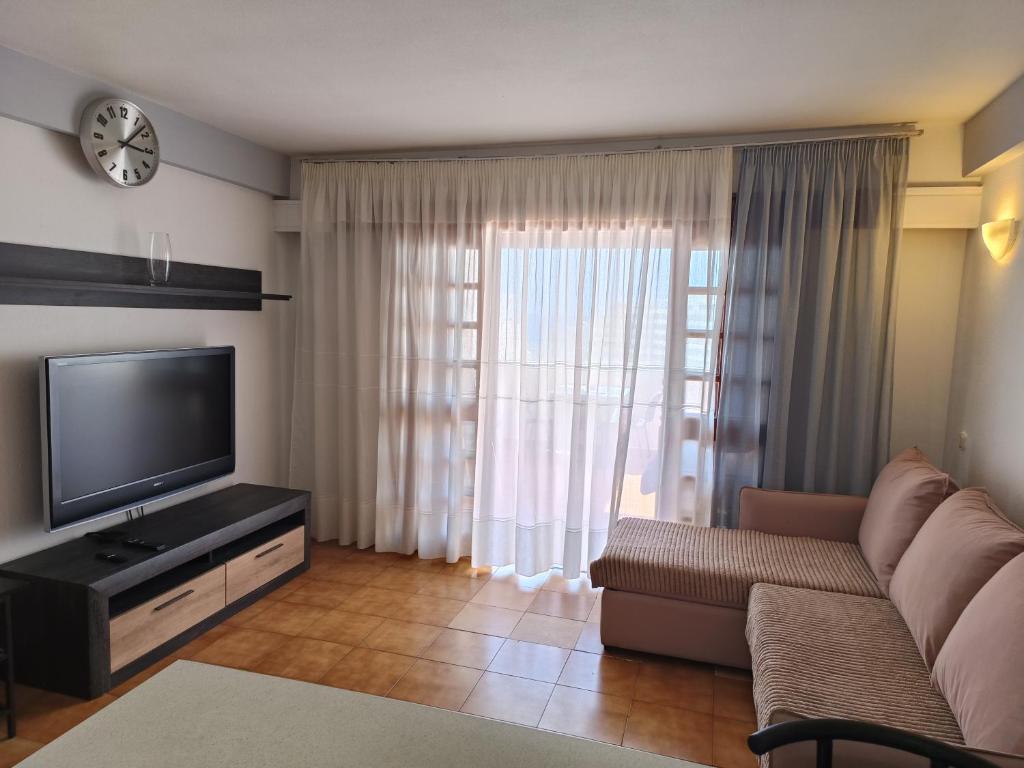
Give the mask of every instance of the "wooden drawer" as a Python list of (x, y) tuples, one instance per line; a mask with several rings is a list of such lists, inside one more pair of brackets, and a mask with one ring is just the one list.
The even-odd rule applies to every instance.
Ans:
[(217, 567), (110, 620), (110, 667), (113, 672), (215, 613), (225, 606), (225, 566)]
[(305, 527), (299, 526), (268, 542), (228, 561), (226, 565), (226, 600), (229, 604), (303, 562), (305, 557)]

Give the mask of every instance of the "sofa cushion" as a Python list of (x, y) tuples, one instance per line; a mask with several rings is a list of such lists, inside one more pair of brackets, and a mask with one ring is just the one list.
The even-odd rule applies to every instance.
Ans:
[(928, 671), (905, 624), (889, 600), (759, 584), (751, 592), (747, 623), (747, 638), (751, 649), (755, 704), (759, 728), (796, 716), (803, 718), (839, 718), (863, 720), (908, 730), (953, 743), (963, 743), (961, 731), (943, 696), (931, 684)]
[(1004, 517), (983, 489), (973, 488), (959, 491), (942, 503), (923, 525), (897, 566), (890, 585), (890, 596), (908, 626), (927, 665), (931, 667), (945, 640), (963, 610), (978, 591), (1000, 568), (1024, 550), (1024, 532)]
[(1024, 755), (1024, 579), (1024, 554), (1020, 554), (1000, 569), (978, 592), (963, 611), (938, 654), (932, 673), (934, 682), (947, 698), (970, 747)]
[(880, 473), (872, 488), (860, 526), (859, 537), (864, 556), (873, 571), (884, 594), (888, 594), (890, 579), (900, 559), (924, 522), (943, 500), (957, 489), (949, 475), (935, 468), (918, 448), (909, 448), (893, 458)]
[(882, 596), (857, 544), (763, 533), (759, 531), (713, 528), (639, 518), (623, 518), (618, 523), (601, 557), (591, 564), (590, 576), (595, 585), (619, 590), (742, 608), (746, 607), (750, 589), (756, 583), (761, 582), (873, 596)]

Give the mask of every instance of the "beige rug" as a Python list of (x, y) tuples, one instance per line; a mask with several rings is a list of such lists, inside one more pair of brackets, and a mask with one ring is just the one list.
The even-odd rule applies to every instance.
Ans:
[(179, 660), (21, 763), (26, 768), (151, 768), (194, 766), (205, 768), (228, 766), (243, 768), (410, 768), (418, 765), (451, 768), (529, 768), (579, 766), (586, 768), (692, 768), (693, 764), (629, 749), (429, 707), (324, 686)]

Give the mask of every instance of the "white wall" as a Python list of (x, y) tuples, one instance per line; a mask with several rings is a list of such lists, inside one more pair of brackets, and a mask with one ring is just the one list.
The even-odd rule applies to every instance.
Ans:
[(966, 234), (965, 230), (904, 230), (901, 244), (894, 367), (891, 449), (894, 453), (915, 444), (937, 464), (942, 463), (947, 429), (947, 415), (956, 336)]
[[(291, 373), (288, 331), (291, 309), (277, 302), (267, 302), (262, 312), (244, 312), (0, 305), (0, 562), (116, 522), (116, 518), (54, 534), (43, 533), (38, 403), (37, 358), (49, 354), (231, 344), (237, 348), (237, 472), (216, 484), (246, 481), (282, 485), (286, 478), (288, 405), (287, 381)], [(75, 138), (0, 117), (0, 143), (4, 158), (0, 166), (0, 240), (140, 256), (148, 231), (169, 231), (175, 260), (261, 269), (266, 290), (289, 289), (291, 267), (279, 253), (271, 222), (270, 196), (166, 165), (147, 186), (134, 190), (119, 190), (98, 179), (88, 167)]]
[[(1024, 334), (1024, 250), (1019, 239), (1008, 259), (998, 264), (988, 254), (976, 229), (968, 234), (946, 446), (945, 462), (961, 484), (986, 486), (1003, 510), (1017, 521), (1024, 523)], [(982, 221), (1024, 216), (1024, 157), (1019, 157), (984, 177)], [(960, 430), (968, 433), (967, 450), (957, 449)]]

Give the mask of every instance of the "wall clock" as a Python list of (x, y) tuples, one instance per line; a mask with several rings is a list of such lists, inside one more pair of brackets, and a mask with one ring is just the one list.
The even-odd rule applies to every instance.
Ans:
[(142, 110), (130, 101), (118, 98), (102, 98), (90, 104), (83, 113), (80, 122), (80, 139), (83, 150), (90, 165), (101, 177), (120, 188), (130, 188), (144, 185), (153, 178), (159, 165), (159, 144), (154, 127)]

